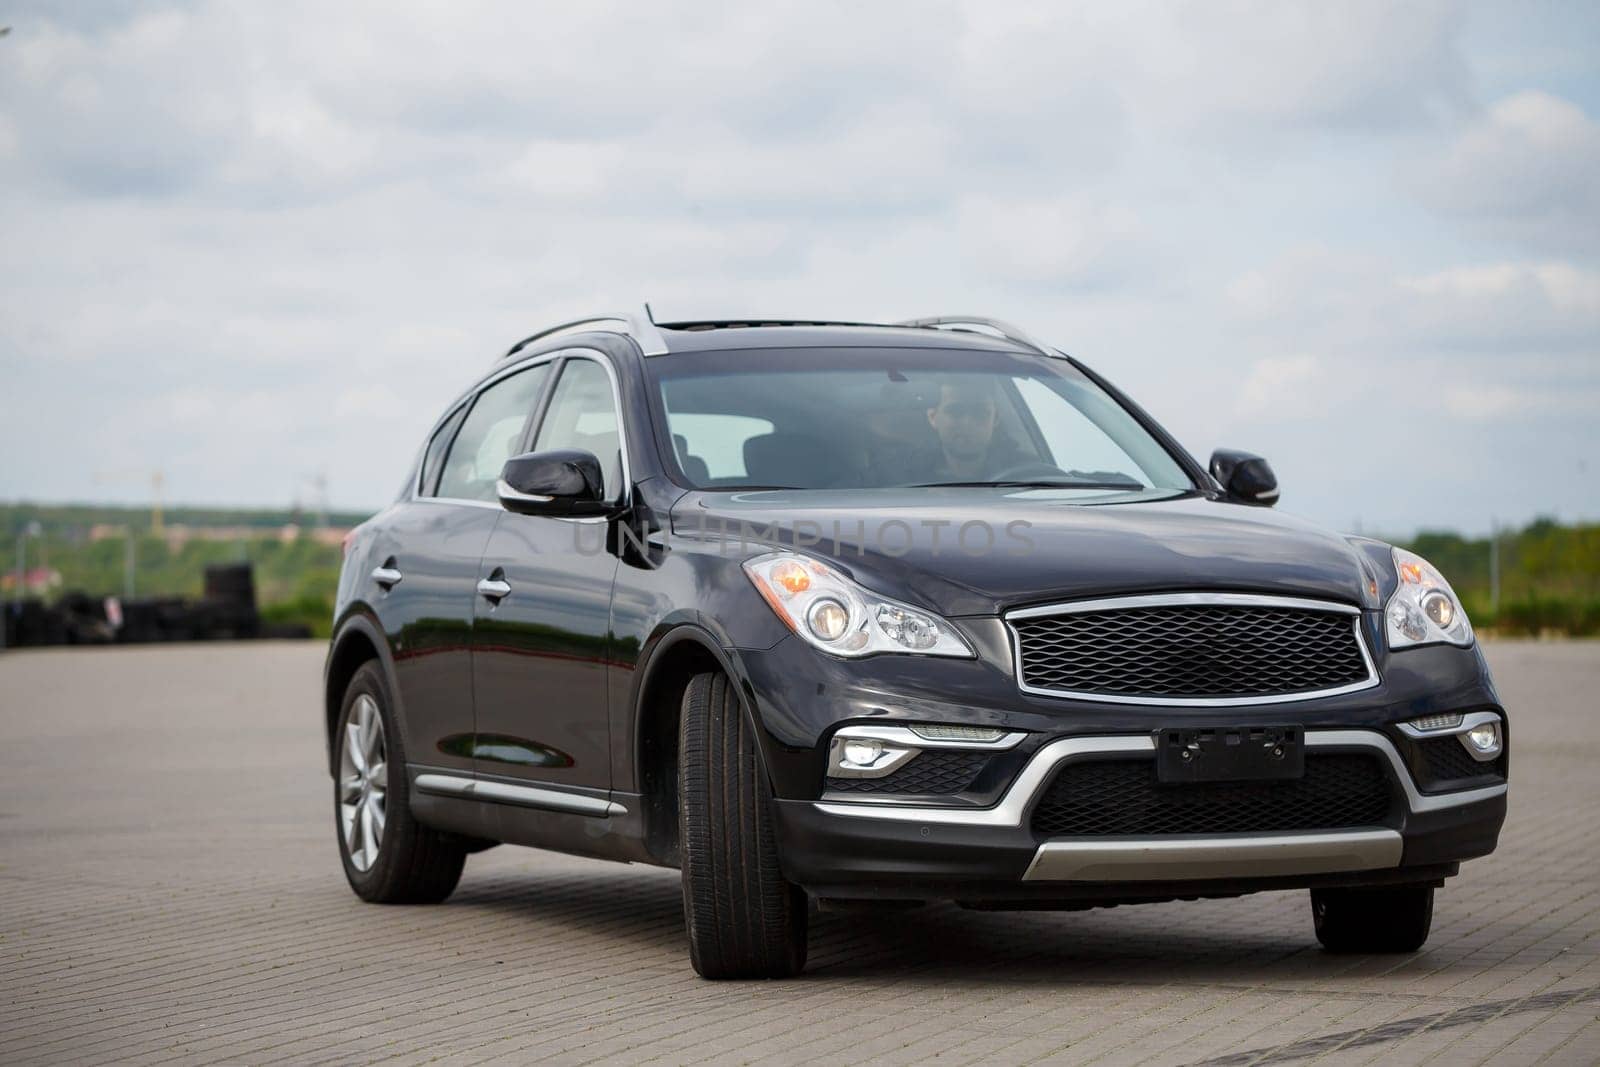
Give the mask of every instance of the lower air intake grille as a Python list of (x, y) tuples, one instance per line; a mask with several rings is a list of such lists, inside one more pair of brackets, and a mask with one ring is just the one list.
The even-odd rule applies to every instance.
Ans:
[(1023, 617), (1010, 620), (1018, 641), (1022, 682), (1029, 688), (1075, 694), (1178, 699), (1253, 698), (1322, 692), (1367, 682), (1371, 676), (1350, 613), (1294, 606), (1223, 603), (1187, 603), (1124, 607)]
[(1456, 735), (1414, 742), (1423, 756), (1424, 789), (1437, 783), (1503, 775), (1501, 759), (1480, 762), (1472, 757)]
[(829, 791), (840, 792), (917, 795), (953, 795), (967, 790), (992, 756), (989, 752), (933, 749), (922, 752), (891, 774), (878, 778), (828, 778), (825, 785)]
[(1289, 780), (1170, 784), (1159, 783), (1153, 759), (1109, 760), (1070, 763), (1060, 769), (1034, 810), (1032, 831), (1041, 836), (1082, 836), (1244, 833), (1331, 829), (1386, 825), (1393, 802), (1390, 780), (1376, 757), (1357, 754), (1307, 754), (1304, 778)]

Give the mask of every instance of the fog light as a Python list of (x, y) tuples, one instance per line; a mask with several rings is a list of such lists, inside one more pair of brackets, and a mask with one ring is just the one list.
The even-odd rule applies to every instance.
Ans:
[(852, 739), (845, 740), (843, 748), (844, 767), (869, 768), (882, 756), (884, 749), (882, 742), (874, 739)]
[(1474, 754), (1484, 757), (1490, 757), (1499, 753), (1501, 746), (1500, 726), (1498, 722), (1487, 722), (1476, 726), (1466, 732), (1463, 737)]

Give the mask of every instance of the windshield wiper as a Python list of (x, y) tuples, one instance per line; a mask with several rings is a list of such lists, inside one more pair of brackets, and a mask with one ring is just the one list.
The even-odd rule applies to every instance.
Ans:
[(713, 485), (700, 487), (701, 491), (763, 491), (802, 490), (807, 487), (780, 485), (742, 484), (734, 485)]
[(1056, 479), (1052, 480), (1001, 480), (949, 481), (910, 484), (903, 488), (968, 487), (1041, 488), (1141, 490), (1146, 486), (1134, 480), (1120, 481), (1087, 481)]

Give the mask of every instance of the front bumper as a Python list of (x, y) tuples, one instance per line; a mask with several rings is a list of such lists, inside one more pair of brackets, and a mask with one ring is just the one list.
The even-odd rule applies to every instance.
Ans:
[(981, 808), (848, 800), (780, 800), (777, 810), (785, 876), (819, 896), (852, 898), (951, 899), (976, 902), (1033, 901), (1113, 901), (1233, 894), (1271, 888), (1439, 880), (1454, 873), (1459, 862), (1493, 851), (1505, 815), (1507, 786), (1502, 783), (1442, 793), (1420, 791), (1404, 758), (1385, 734), (1373, 729), (1306, 730), (1307, 752), (1362, 753), (1379, 756), (1397, 799), (1384, 824), (1272, 833), (1179, 834), (1143, 836), (1040, 836), (1030, 825), (1030, 813), (1058, 771), (1076, 761), (1154, 755), (1151, 734), (1091, 735), (1060, 738), (1036, 748), (996, 803)]

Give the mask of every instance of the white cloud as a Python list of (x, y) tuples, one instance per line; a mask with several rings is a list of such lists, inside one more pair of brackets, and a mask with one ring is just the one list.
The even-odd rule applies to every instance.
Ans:
[(1318, 392), (1325, 379), (1321, 361), (1309, 352), (1288, 355), (1264, 357), (1255, 361), (1239, 389), (1238, 406), (1242, 411), (1254, 415), (1268, 415), (1280, 418), (1300, 416), (1326, 406), (1327, 396)]
[(1466, 384), (1449, 386), (1444, 393), (1444, 407), (1450, 414), (1472, 420), (1493, 421), (1515, 416), (1520, 417), (1547, 415), (1591, 414), (1600, 409), (1600, 390), (1591, 383), (1588, 387), (1570, 391), (1545, 388), (1532, 388), (1503, 384)]
[(1039, 200), (985, 196), (970, 198), (961, 204), (958, 224), (962, 245), (974, 258), (977, 267), (999, 281), (1070, 287), (1098, 285), (1118, 281), (1138, 264), (1146, 262), (1149, 234), (1135, 211), (1125, 204), (1086, 196), (1070, 196)]
[(1588, 270), (1566, 262), (1522, 263), (1518, 262), (1456, 268), (1397, 280), (1399, 295), (1397, 310), (1404, 333), (1431, 347), (1503, 353), (1507, 350), (1581, 350), (1600, 356), (1600, 271)]
[(1138, 88), (1181, 123), (1217, 132), (1237, 133), (1239, 124), (1288, 131), (1312, 129), (1389, 131), (1432, 124), (1438, 117), (1468, 109), (1470, 74), (1458, 44), (1463, 18), (1458, 4), (1434, 0), (1397, 5), (1376, 0), (1327, 4), (1285, 3), (1268, 0), (1180, 5), (1176, 19), (1159, 21), (1139, 41), (1145, 83)]
[[(1533, 509), (1572, 485), (1536, 474), (1553, 445), (1593, 454), (1593, 416), (1565, 398), (1594, 396), (1597, 356), (1594, 121), (1572, 103), (1594, 93), (1495, 89), (1498, 103), (1477, 100), (1480, 70), (1461, 42), (1472, 12), (1452, 4), (997, 5), (971, 0), (915, 4), (579, 4), (323, 5), (20, 5), (0, 50), (0, 286), (0, 452), (40, 456), (0, 472), (0, 495), (91, 496), (71, 480), (111, 454), (167, 470), (173, 499), (283, 501), (306, 472), (326, 466), (337, 495), (358, 506), (381, 503), (440, 407), (512, 341), (554, 318), (651, 299), (664, 318), (747, 313), (881, 317), (976, 309), (1019, 321), (1096, 364), (1193, 444), (1255, 446), (1278, 462), (1294, 507), (1338, 517), (1396, 443), (1409, 445), (1438, 485), (1457, 457), (1537, 422), (1544, 437), (1486, 451), (1475, 475), (1517, 486)], [(1400, 412), (1427, 415), (1427, 430), (1399, 418), (1375, 445), (1344, 431)], [(1428, 386), (1400, 400), (1396, 375)]]
[(1499, 101), (1464, 131), (1440, 159), (1422, 167), (1416, 185), (1427, 202), (1448, 213), (1527, 247), (1558, 252), (1595, 254), (1600, 245), (1600, 124), (1569, 100), (1542, 91), (1524, 90)]
[(1294, 250), (1274, 263), (1239, 275), (1225, 285), (1229, 306), (1242, 325), (1267, 337), (1316, 335), (1357, 355), (1399, 349), (1417, 355), (1444, 352), (1464, 356), (1519, 354), (1529, 352), (1600, 352), (1600, 271), (1563, 261), (1485, 263), (1416, 274), (1399, 273), (1394, 264), (1378, 257), (1346, 254), (1318, 246)]

